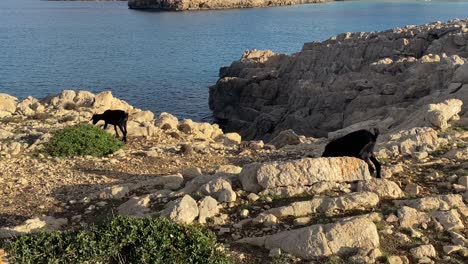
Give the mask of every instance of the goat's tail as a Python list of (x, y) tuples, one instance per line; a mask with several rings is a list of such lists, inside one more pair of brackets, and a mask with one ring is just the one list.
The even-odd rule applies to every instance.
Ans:
[(129, 112), (125, 112), (124, 116), (124, 120), (127, 121), (128, 121), (129, 114), (127, 113)]
[(378, 137), (380, 133), (380, 132), (378, 128), (374, 128), (373, 130), (374, 134), (374, 139), (375, 141)]

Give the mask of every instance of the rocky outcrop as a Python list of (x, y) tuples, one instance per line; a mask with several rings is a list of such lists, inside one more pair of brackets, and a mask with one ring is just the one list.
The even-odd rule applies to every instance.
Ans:
[(380, 243), (376, 225), (369, 220), (362, 218), (353, 220), (323, 225), (314, 225), (307, 227), (279, 233), (269, 236), (244, 239), (238, 242), (251, 244), (259, 246), (263, 246), (269, 249), (279, 248), (284, 251), (300, 257), (304, 259), (312, 259), (316, 257), (328, 256), (333, 254), (342, 255), (348, 254), (360, 248), (369, 250), (378, 247)]
[[(60, 94), (48, 96), (42, 99), (37, 99), (29, 96), (18, 102), (17, 98), (6, 94), (0, 94), (0, 118), (3, 124), (0, 129), (0, 156), (14, 156), (24, 152), (30, 152), (40, 149), (43, 143), (47, 142), (55, 130), (85, 122), (90, 122), (92, 115), (98, 113), (102, 113), (106, 110), (113, 109), (123, 110), (129, 113), (127, 127), (129, 137), (143, 137), (147, 138), (154, 137), (163, 133), (170, 133), (175, 137), (181, 138), (180, 133), (186, 134), (189, 138), (201, 141), (230, 145), (232, 147), (238, 145), (241, 140), (240, 134), (234, 133), (224, 134), (218, 125), (214, 124), (193, 122), (189, 119), (180, 121), (173, 115), (166, 113), (161, 113), (158, 118), (152, 112), (135, 108), (123, 100), (114, 97), (110, 91), (106, 91), (96, 94), (86, 91), (63, 90)], [(107, 131), (114, 134), (114, 126), (108, 126)], [(28, 123), (28, 129), (26, 134), (23, 122)], [(147, 152), (148, 156), (152, 156), (151, 152)]]
[(309, 136), (325, 136), (330, 132), (353, 126), (352, 130), (377, 126), (384, 132), (388, 130), (395, 132), (401, 129), (419, 127), (447, 128), (447, 119), (468, 119), (468, 81), (467, 77), (468, 37), (467, 20), (455, 20), (445, 23), (438, 22), (419, 26), (410, 26), (379, 32), (344, 33), (322, 42), (305, 43), (301, 51), (291, 55), (279, 54), (268, 51), (246, 51), (240, 60), (220, 69), (220, 78), (214, 86), (210, 87), (210, 107), (217, 121), (227, 131), (237, 131), (246, 139), (261, 139), (270, 140), (283, 130), (292, 129), (298, 134)]
[(134, 9), (152, 9), (170, 11), (198, 10), (203, 9), (217, 9), (240, 8), (265, 7), (290, 5), (299, 4), (318, 3), (331, 2), (336, 0), (129, 0), (128, 3), (129, 8)]

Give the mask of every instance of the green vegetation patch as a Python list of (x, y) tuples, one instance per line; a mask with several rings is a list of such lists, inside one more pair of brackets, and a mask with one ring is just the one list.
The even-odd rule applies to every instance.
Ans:
[(87, 155), (98, 156), (102, 156), (110, 154), (120, 149), (123, 145), (123, 143), (105, 131), (96, 126), (88, 124), (79, 125), (67, 128), (57, 131), (51, 139), (45, 146), (45, 151), (52, 156), (56, 156), (60, 157), (67, 156), (82, 156)]
[(231, 259), (224, 253), (220, 251), (214, 234), (195, 226), (184, 226), (164, 218), (144, 218), (116, 217), (111, 222), (99, 226), (95, 226), (87, 230), (45, 233), (33, 234), (22, 236), (6, 244), (6, 249), (13, 263), (142, 263), (204, 263), (208, 264), (221, 263), (232, 263)]

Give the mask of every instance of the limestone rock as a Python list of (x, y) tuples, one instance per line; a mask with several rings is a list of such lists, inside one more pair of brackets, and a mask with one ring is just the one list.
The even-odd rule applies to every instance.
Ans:
[(192, 179), (202, 175), (201, 169), (197, 167), (189, 167), (184, 169), (183, 168), (182, 172), (181, 172), (185, 180), (186, 179), (190, 180)]
[(199, 211), (197, 203), (190, 195), (186, 195), (181, 198), (174, 200), (167, 204), (165, 209), (160, 212), (159, 214), (177, 222), (185, 224), (191, 224), (199, 214)]
[(427, 214), (423, 212), (419, 212), (419, 211), (413, 208), (405, 206), (404, 206), (398, 210), (398, 214), (400, 225), (401, 227), (408, 228), (414, 228), (422, 224), (426, 224), (430, 222), (430, 218)]
[(49, 216), (44, 216), (42, 217), (38, 217), (30, 219), (25, 221), (24, 224), (13, 227), (4, 227), (0, 228), (0, 238), (5, 238), (17, 236), (24, 234), (33, 233), (43, 231), (54, 231), (59, 229), (63, 226), (67, 224), (67, 219), (61, 218), (56, 219), (56, 218)]
[(359, 248), (371, 249), (379, 247), (379, 238), (375, 224), (364, 218), (358, 218), (358, 219), (322, 225), (314, 225), (289, 231), (284, 231), (273, 235), (241, 239), (239, 242), (262, 246), (268, 249), (279, 248), (283, 251), (307, 260), (317, 257), (329, 256), (334, 254), (339, 255), (344, 255)]
[(210, 196), (207, 196), (203, 198), (199, 202), (198, 209), (199, 207), (199, 216), (198, 221), (201, 225), (206, 223), (206, 219), (210, 218), (218, 214), (219, 212), (219, 208), (218, 203), (215, 199)]
[(278, 149), (282, 148), (283, 146), (290, 145), (296, 145), (301, 143), (300, 137), (292, 130), (290, 128), (289, 130), (285, 130), (280, 132), (277, 136), (270, 141), (269, 144), (273, 145)]
[(241, 136), (237, 133), (228, 133), (219, 136), (215, 139), (216, 141), (221, 142), (226, 145), (239, 145), (241, 142)]
[(466, 148), (457, 149), (453, 149), (446, 153), (444, 156), (445, 157), (452, 159), (463, 161), (464, 161), (468, 160), (468, 147), (464, 147)]
[(10, 113), (10, 114), (15, 112), (16, 111), (17, 103), (18, 98), (8, 95), (9, 94), (0, 93), (0, 112)]
[(416, 209), (420, 211), (445, 210), (449, 210), (455, 207), (465, 207), (464, 203), (463, 203), (461, 195), (453, 194), (446, 195), (440, 195), (409, 200), (404, 200), (394, 201), (394, 203), (400, 206), (408, 206)]
[(461, 110), (463, 103), (461, 100), (455, 99), (451, 99), (438, 104), (429, 104), (428, 110), (426, 116), (424, 116), (424, 119), (437, 128), (444, 129), (448, 128), (448, 121), (458, 114)]
[(398, 256), (390, 256), (387, 258), (388, 264), (409, 264), (409, 260), (408, 262), (407, 259), (405, 259), (406, 261), (403, 260), (402, 257)]
[(133, 216), (139, 216), (139, 217), (143, 216), (150, 211), (149, 206), (150, 208), (150, 202), (151, 200), (149, 195), (147, 195), (140, 198), (141, 197), (133, 197), (131, 198), (126, 202), (122, 204), (118, 207), (118, 212), (120, 215)]
[(461, 221), (460, 216), (458, 213), (456, 209), (453, 209), (449, 211), (436, 211), (431, 214), (433, 218), (437, 221), (443, 226), (445, 230), (449, 231), (454, 230), (464, 229), (464, 225), (462, 219)]
[(404, 193), (396, 183), (392, 181), (384, 179), (370, 179), (368, 180), (359, 182), (358, 185), (358, 191), (368, 191), (376, 193), (380, 198), (395, 199), (404, 197)]
[(421, 191), (421, 187), (419, 185), (412, 183), (410, 183), (405, 186), (405, 193), (409, 194), (410, 195), (418, 195)]
[(162, 112), (159, 116), (155, 123), (156, 126), (164, 130), (169, 130), (178, 128), (177, 127), (179, 122), (177, 118), (177, 117), (165, 112)]
[(142, 123), (147, 123), (145, 122), (153, 123), (154, 121), (154, 114), (150, 111), (137, 111), (130, 114), (129, 119), (135, 122)]
[(73, 101), (77, 106), (82, 107), (91, 107), (93, 104), (95, 95), (90, 92), (86, 91), (79, 91), (73, 99)]
[(93, 106), (95, 113), (101, 113), (105, 111), (110, 109), (117, 110), (122, 110), (128, 112), (134, 108), (127, 103), (119, 99), (113, 97), (112, 92), (110, 91), (105, 91), (95, 95), (94, 100)]
[(341, 212), (346, 211), (364, 208), (374, 208), (379, 202), (379, 198), (375, 193), (369, 192), (363, 192), (359, 193), (351, 193), (336, 197), (324, 197), (314, 198), (308, 201), (294, 202), (286, 206), (270, 209), (262, 214), (271, 214), (277, 217), (284, 217), (291, 216), (298, 217), (305, 216), (316, 213), (331, 213), (337, 211)]
[(418, 152), (426, 151), (427, 152), (431, 152), (437, 148), (439, 144), (437, 133), (434, 129), (426, 127), (418, 127), (407, 130), (402, 130), (396, 133), (391, 134), (384, 139), (382, 144), (379, 144), (378, 148), (383, 148), (390, 149), (395, 148), (392, 154), (403, 155), (413, 155)]
[(102, 199), (121, 199), (126, 196), (129, 192), (130, 190), (128, 185), (116, 185), (108, 187), (107, 187), (99, 194), (99, 198)]
[(422, 245), (418, 247), (414, 248), (411, 249), (410, 252), (413, 256), (413, 257), (417, 259), (421, 259), (425, 257), (436, 257), (437, 255), (435, 249), (432, 245), (428, 244), (430, 245)]
[[(321, 42), (305, 43), (302, 50), (290, 55), (278, 54), (268, 51), (246, 51), (239, 60), (220, 70), (219, 80), (210, 89), (210, 108), (213, 112), (214, 117), (223, 121), (223, 129), (227, 132), (238, 131), (244, 140), (264, 139), (269, 140), (282, 131), (290, 129), (301, 135), (319, 137), (323, 137), (331, 132), (371, 120), (370, 125), (382, 124), (382, 131), (388, 130), (392, 133), (417, 127), (433, 126), (437, 128), (444, 128), (450, 120), (456, 117), (459, 104), (449, 100), (454, 99), (467, 103), (468, 93), (462, 87), (468, 83), (467, 70), (467, 50), (457, 44), (466, 43), (466, 20), (453, 20), (445, 23), (433, 23), (375, 32), (344, 33)], [(465, 103), (458, 114), (462, 117), (466, 115), (468, 107)], [(448, 89), (452, 83), (463, 84), (456, 88)], [(427, 75), (431, 72), (439, 72), (440, 76)], [(437, 36), (437, 41), (433, 40), (432, 36)]]
[(200, 187), (198, 191), (201, 193), (205, 195), (210, 195), (216, 197), (219, 202), (231, 202), (236, 200), (236, 195), (232, 188), (231, 183), (226, 180), (222, 178), (214, 178), (216, 179), (212, 180), (205, 184)]
[(284, 162), (269, 162), (261, 164), (253, 164), (245, 167), (239, 176), (245, 191), (256, 192), (263, 189), (267, 189), (285, 186), (295, 186), (312, 185), (315, 183), (323, 181), (338, 182), (348, 182), (369, 179), (370, 177), (367, 164), (363, 161), (355, 158), (345, 157), (337, 158), (318, 158), (314, 159), (308, 158), (299, 160)]

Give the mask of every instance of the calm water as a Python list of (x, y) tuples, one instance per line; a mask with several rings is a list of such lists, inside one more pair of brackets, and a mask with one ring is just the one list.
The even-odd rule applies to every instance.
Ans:
[(84, 89), (96, 92), (109, 89), (117, 96), (136, 106), (156, 112), (167, 111), (182, 117), (188, 117), (198, 120), (211, 115), (207, 105), (208, 87), (216, 82), (219, 68), (239, 58), (245, 49), (271, 49), (277, 52), (292, 53), (301, 49), (303, 43), (315, 40), (322, 40), (342, 32), (381, 30), (408, 24), (419, 24), (432, 21), (468, 17), (468, 1), (435, 1), (429, 2), (407, 1), (358, 1), (274, 8), (172, 13), (148, 12), (128, 10), (125, 2), (51, 2), (35, 0), (0, 0), (0, 92), (12, 94), (20, 98), (30, 95), (40, 97), (66, 89)]

